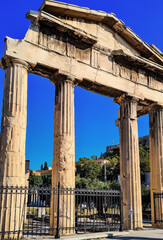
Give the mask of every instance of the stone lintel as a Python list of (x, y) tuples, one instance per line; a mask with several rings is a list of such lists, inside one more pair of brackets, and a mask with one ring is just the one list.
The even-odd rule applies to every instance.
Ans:
[[(75, 75), (77, 80), (83, 79), (81, 86), (87, 89), (87, 83), (94, 84), (97, 87), (90, 91), (113, 97), (118, 97), (127, 92), (130, 91), (130, 93), (134, 95), (138, 94), (138, 95), (142, 96), (149, 101), (156, 102), (161, 100), (163, 93), (159, 90), (156, 95), (156, 88), (150, 88), (145, 85), (139, 84), (136, 82), (130, 81), (124, 78), (115, 76), (110, 72), (104, 71), (100, 69), (76, 60), (76, 59), (53, 52), (49, 51), (43, 47), (41, 47), (25, 40), (17, 40), (6, 37), (6, 49), (5, 55), (9, 57), (22, 59), (27, 62), (32, 66), (32, 70), (30, 72), (43, 76), (45, 76), (40, 70), (40, 66), (47, 70), (52, 72), (48, 75), (46, 70), (46, 77), (51, 78), (51, 75), (53, 75), (53, 72), (59, 69), (64, 72), (71, 75)], [(33, 65), (37, 66), (33, 69)], [(84, 79), (88, 79), (86, 83)], [(38, 66), (37, 70), (34, 69)]]
[(154, 102), (152, 103), (151, 103), (146, 106), (138, 106), (138, 112), (137, 110), (138, 116), (138, 117), (148, 114), (151, 112), (156, 110), (159, 109), (163, 108), (163, 103), (159, 102)]

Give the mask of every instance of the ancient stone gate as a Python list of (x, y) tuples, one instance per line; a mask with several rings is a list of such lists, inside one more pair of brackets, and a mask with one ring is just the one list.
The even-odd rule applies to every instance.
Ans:
[[(0, 146), (0, 186), (25, 186), (25, 149), (26, 127), (27, 95), (27, 77), (29, 72), (48, 78), (55, 84), (54, 140), (53, 169), (52, 187), (56, 187), (58, 182), (61, 181), (61, 187), (75, 188), (75, 156), (74, 119), (74, 87), (77, 85), (99, 94), (114, 98), (114, 101), (120, 105), (120, 109), (116, 123), (119, 127), (120, 141), (120, 169), (121, 185), (123, 193), (123, 214), (124, 228), (129, 229), (142, 228), (142, 211), (139, 154), (137, 120), (141, 115), (150, 114), (150, 157), (151, 181), (152, 224), (154, 223), (153, 212), (153, 192), (161, 192), (163, 188), (163, 53), (153, 45), (147, 45), (120, 20), (116, 18), (114, 14), (110, 14), (100, 11), (96, 11), (68, 4), (47, 0), (42, 5), (38, 11), (30, 11), (25, 15), (32, 22), (23, 40), (13, 39), (6, 37), (5, 42), (5, 52), (0, 64), (5, 71), (5, 79)], [(0, 199), (0, 226), (7, 231), (12, 231), (12, 224), (7, 224), (9, 220), (9, 212), (7, 200)], [(51, 219), (51, 225), (56, 224), (56, 214), (54, 210)], [(72, 197), (69, 207), (73, 208), (74, 201)], [(16, 211), (21, 212), (21, 207), (16, 205)], [(51, 208), (56, 203), (53, 198)], [(10, 219), (12, 223), (12, 213), (10, 208), (11, 215)], [(73, 214), (68, 218), (74, 218)]]

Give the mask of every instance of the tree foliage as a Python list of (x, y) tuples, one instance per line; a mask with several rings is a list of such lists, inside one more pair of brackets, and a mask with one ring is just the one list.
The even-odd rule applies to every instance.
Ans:
[[(109, 161), (108, 165), (107, 163), (106, 166), (106, 180), (109, 181), (113, 181), (118, 179), (118, 175), (120, 175), (120, 163), (119, 150), (120, 149), (116, 148), (111, 151), (107, 153), (106, 154), (106, 159), (110, 160)], [(102, 181), (104, 178), (104, 165), (102, 168)]]
[(146, 145), (143, 149), (143, 147), (140, 143), (139, 147), (140, 161), (141, 178), (142, 182), (146, 181), (145, 180), (145, 173), (150, 171), (149, 155), (149, 147), (147, 146)]
[(92, 157), (91, 155), (91, 160), (97, 160), (99, 158), (95, 155), (93, 155)]
[[(101, 164), (94, 160), (98, 160), (96, 155), (91, 156), (92, 161), (91, 159), (85, 157), (81, 158), (80, 158), (78, 162), (76, 162), (76, 187), (78, 188), (95, 189), (120, 189), (120, 186), (117, 180), (118, 179), (118, 175), (120, 175), (120, 163), (119, 150), (120, 149), (116, 148), (111, 151), (107, 153), (105, 153), (105, 157), (109, 160), (109, 162), (106, 166), (106, 183), (104, 183), (104, 165), (101, 169)], [(140, 158), (140, 164), (142, 183), (145, 179), (145, 173), (149, 171), (150, 170), (149, 163), (149, 147), (147, 146), (143, 147), (142, 145), (139, 146)], [(29, 179), (29, 183), (30, 187), (51, 186), (51, 175), (46, 177), (37, 176), (33, 175), (30, 173)], [(41, 170), (48, 170), (48, 165), (46, 161), (43, 168), (43, 165), (41, 165)], [(148, 193), (144, 193), (144, 199), (148, 197), (145, 197), (150, 194)], [(101, 153), (100, 158), (104, 158)]]
[(48, 170), (48, 165), (46, 161), (44, 164), (44, 170)]
[(87, 178), (92, 179), (99, 178), (101, 175), (101, 167), (99, 163), (91, 160), (88, 158), (87, 158), (83, 157), (85, 158), (80, 158), (78, 162), (76, 162), (76, 175), (80, 175), (81, 178)]
[[(113, 157), (107, 165), (106, 163), (106, 180), (109, 181), (117, 180), (118, 178), (119, 173), (120, 175), (120, 161), (119, 156), (115, 156), (117, 157)], [(104, 165), (102, 168), (102, 181), (104, 178)]]
[(142, 190), (142, 206), (144, 214), (146, 210), (146, 209), (150, 209), (151, 205), (150, 200), (150, 189), (151, 188), (147, 187), (143, 189)]
[(39, 187), (41, 187), (43, 184), (43, 180), (41, 176), (37, 176), (32, 173), (32, 171), (30, 171), (29, 180), (29, 187), (36, 187), (34, 188)]
[(92, 180), (93, 179), (80, 178), (80, 177), (78, 174), (75, 179), (76, 183), (76, 188), (94, 189), (102, 189), (111, 190), (109, 189), (119, 190), (120, 188), (120, 183), (119, 185), (118, 181), (108, 182), (105, 183), (96, 178)]

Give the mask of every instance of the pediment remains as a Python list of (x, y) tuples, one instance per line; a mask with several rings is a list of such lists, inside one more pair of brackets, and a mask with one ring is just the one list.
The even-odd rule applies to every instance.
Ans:
[[(69, 4), (52, 1), (45, 1), (38, 11), (30, 11), (25, 15), (31, 22), (30, 26), (23, 40), (17, 40), (6, 37), (6, 49), (2, 65), (5, 66), (5, 57), (10, 57), (19, 58), (27, 62), (31, 65), (31, 72), (51, 79), (52, 83), (56, 73), (74, 76), (76, 80), (76, 84), (91, 91), (104, 95), (115, 98), (119, 97), (124, 94), (138, 97), (140, 100), (140, 108), (149, 106), (154, 103), (163, 103), (163, 85), (162, 81), (163, 71), (163, 53), (153, 45), (149, 45), (141, 40), (138, 36), (112, 13), (109, 14), (101, 11), (96, 11), (81, 7), (76, 6)], [(143, 108), (143, 114), (147, 112)]]

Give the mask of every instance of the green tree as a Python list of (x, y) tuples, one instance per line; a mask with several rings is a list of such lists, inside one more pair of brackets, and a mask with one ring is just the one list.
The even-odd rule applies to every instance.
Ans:
[(42, 176), (43, 182), (43, 187), (50, 187), (51, 186), (52, 174), (50, 174), (46, 176)]
[(44, 170), (48, 170), (48, 165), (46, 161), (44, 164)]
[(119, 148), (115, 148), (113, 149), (112, 150), (112, 151), (107, 152), (109, 153), (105, 153), (106, 155), (107, 160), (108, 159), (112, 159), (113, 157), (117, 157), (118, 156), (119, 158), (120, 154)]
[(101, 151), (100, 159), (104, 159), (103, 153)]
[(142, 190), (142, 203), (143, 213), (147, 212), (146, 211), (146, 209), (150, 209), (151, 205), (150, 200), (150, 189), (151, 188), (147, 187), (146, 188)]
[(139, 147), (140, 163), (141, 179), (143, 183), (145, 180), (145, 173), (150, 171), (149, 155), (149, 147), (147, 146), (146, 145), (143, 149), (143, 147), (140, 143)]
[(110, 184), (109, 182), (105, 183), (96, 178), (92, 179), (80, 178), (80, 177), (78, 174), (75, 179), (76, 184), (76, 188), (94, 189), (105, 189), (109, 190), (110, 188)]
[(35, 187), (35, 188), (43, 186), (43, 180), (41, 176), (36, 176), (31, 172), (33, 171), (30, 171), (29, 180), (28, 179), (29, 183), (29, 187)]
[(100, 178), (101, 174), (101, 167), (99, 163), (97, 162), (92, 161), (88, 158), (80, 158), (78, 162), (76, 162), (76, 175), (78, 175), (79, 174), (81, 178), (89, 178), (91, 179)]
[(42, 163), (41, 166), (41, 170), (44, 170), (43, 165)]
[(96, 155), (92, 155), (94, 156), (91, 156), (91, 160), (97, 160), (97, 156)]
[[(119, 152), (119, 148), (116, 148), (111, 151), (105, 154), (107, 155), (106, 159), (109, 159), (110, 161), (111, 162), (107, 165), (106, 170), (107, 180), (111, 180), (112, 181), (117, 179), (117, 175), (121, 174), (120, 173), (120, 161)], [(139, 147), (140, 161), (141, 178), (142, 182), (142, 184), (145, 180), (145, 173), (150, 171), (149, 156), (149, 147), (147, 146), (143, 147), (140, 143)], [(104, 173), (104, 169), (102, 169), (102, 178), (103, 180)]]
[(120, 189), (120, 184), (117, 180), (113, 180), (115, 181), (110, 182), (110, 189), (115, 190), (120, 190), (121, 188)]
[[(113, 158), (113, 155), (111, 160), (110, 158), (110, 163), (106, 164), (106, 175), (107, 179), (105, 180), (110, 181), (117, 180), (118, 178), (119, 173), (120, 175), (120, 160), (119, 156), (115, 155)], [(104, 178), (104, 165), (102, 168), (102, 173), (101, 180), (105, 179)]]

